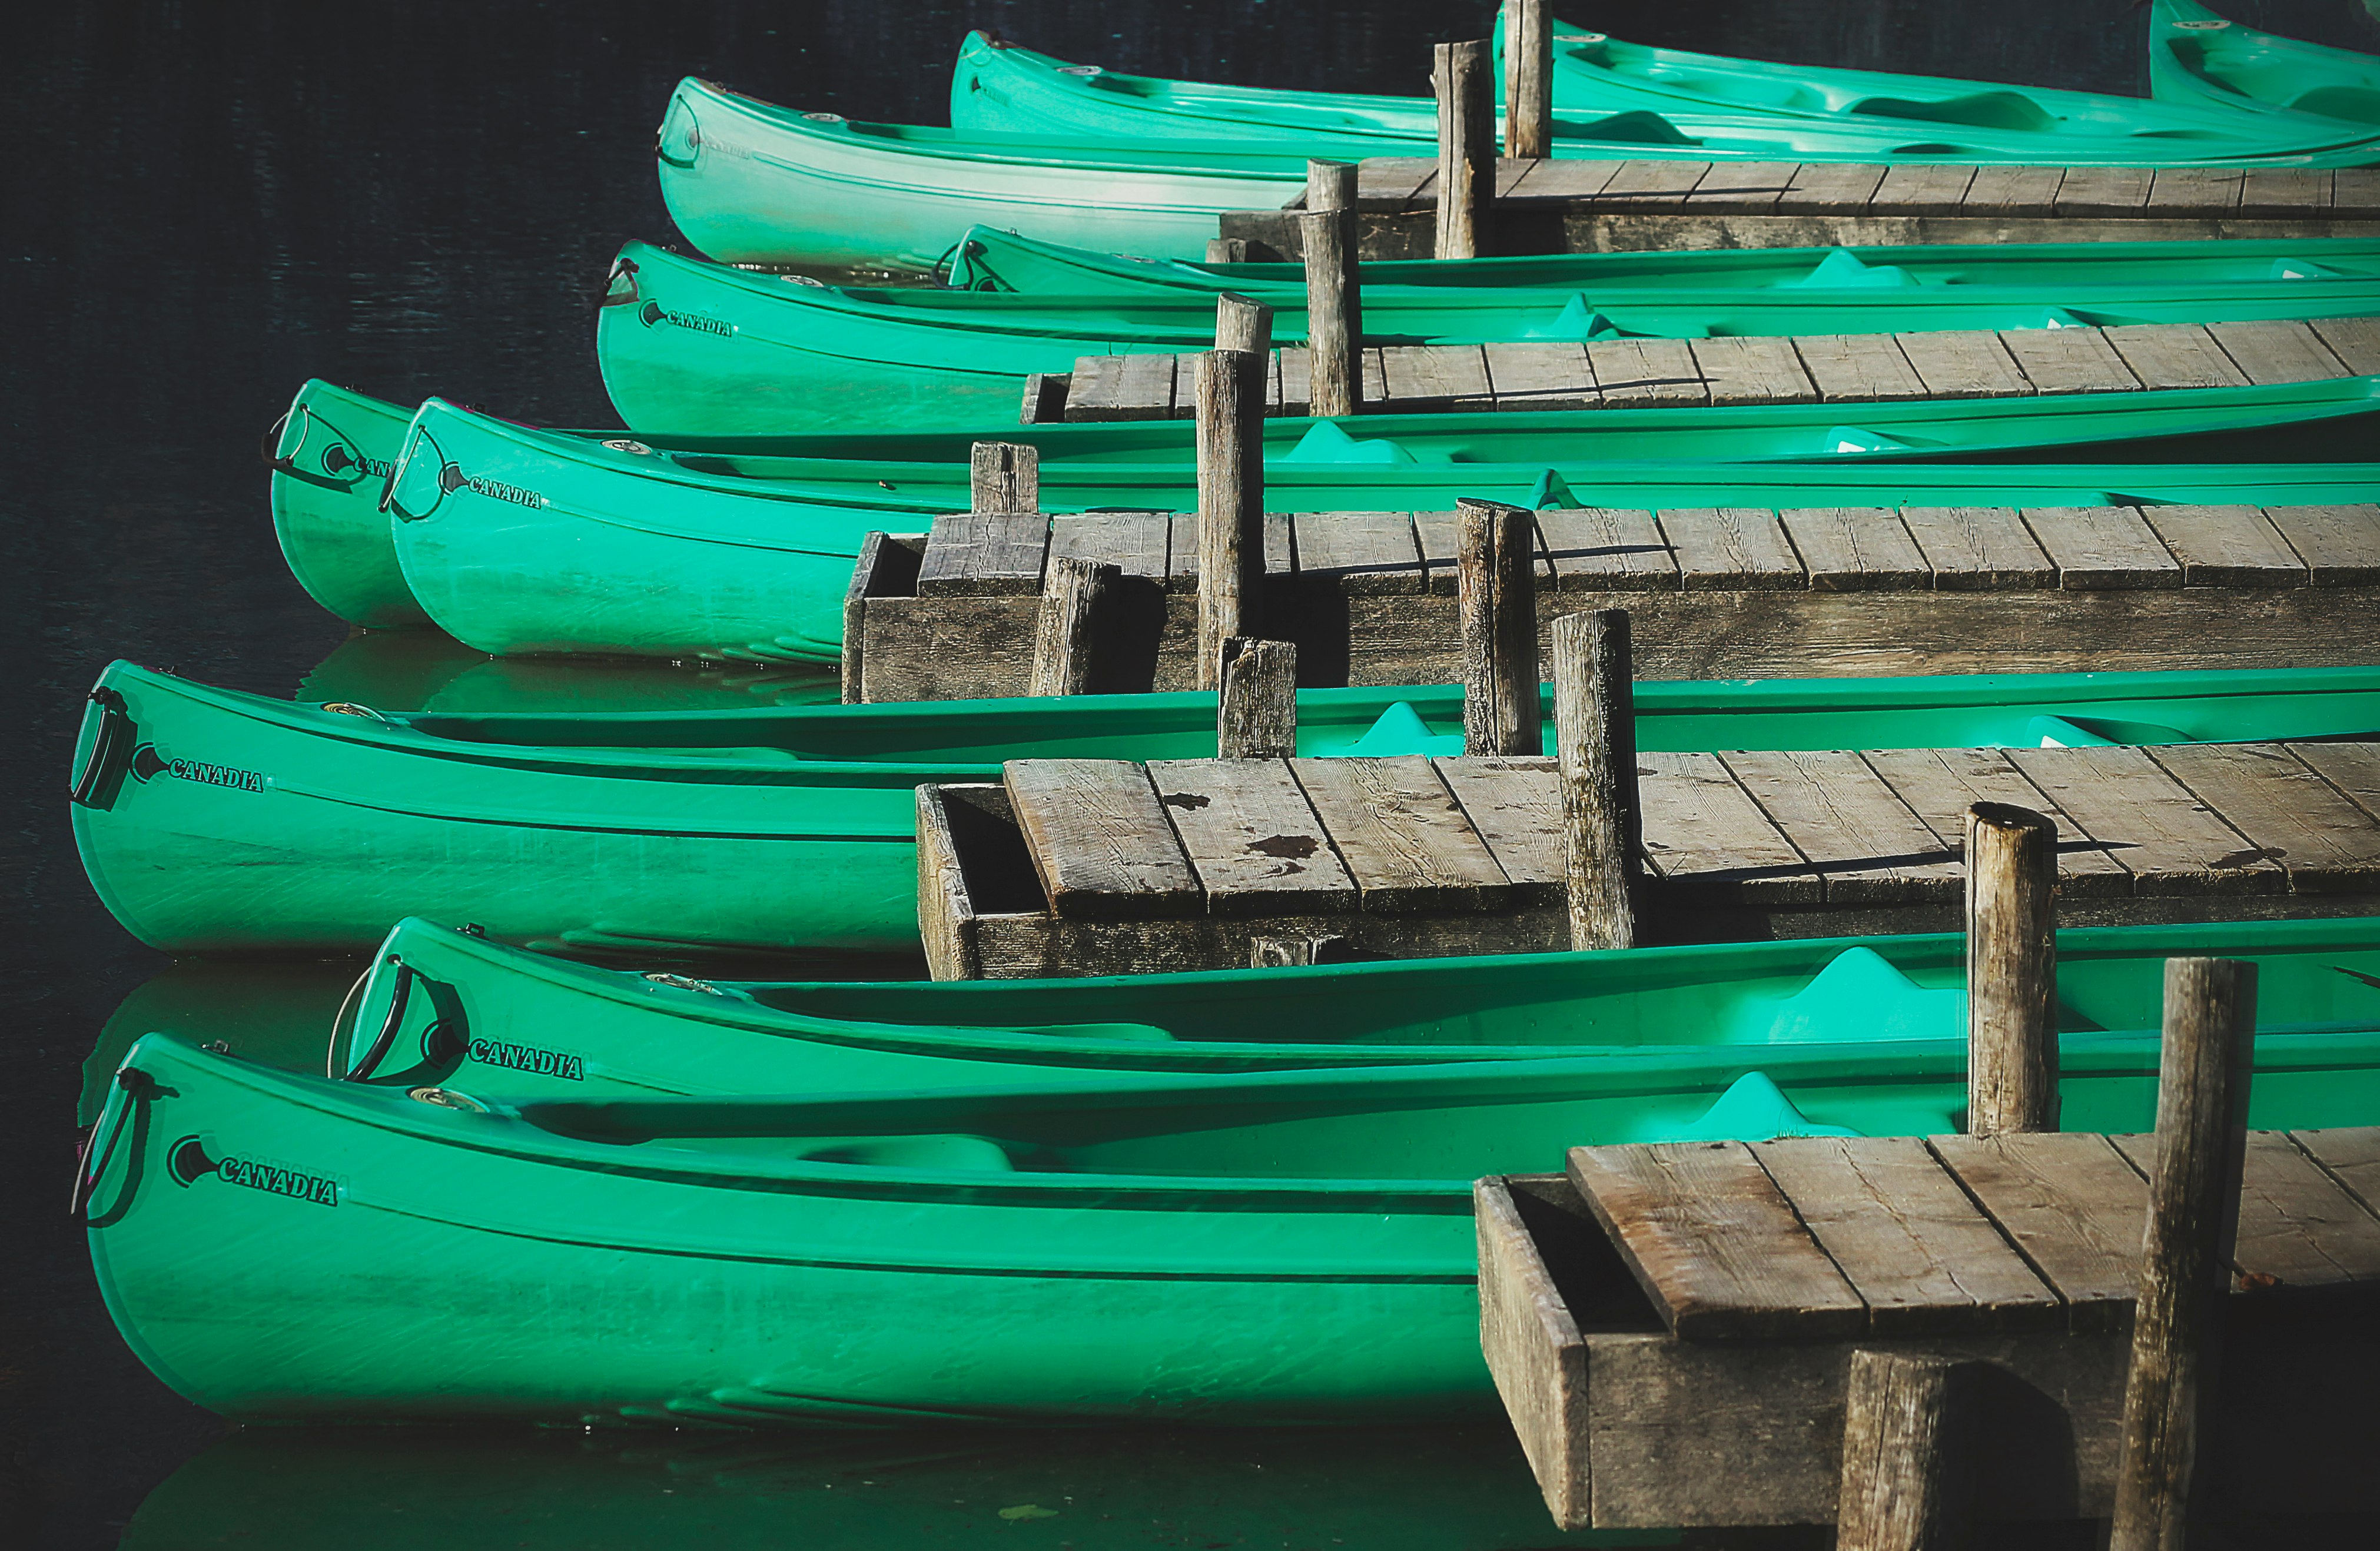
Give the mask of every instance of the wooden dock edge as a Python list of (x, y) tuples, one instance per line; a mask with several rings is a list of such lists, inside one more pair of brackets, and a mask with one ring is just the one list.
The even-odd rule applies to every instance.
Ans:
[(841, 702), (857, 705), (864, 697), (866, 616), (869, 598), (915, 597), (928, 536), (871, 531), (866, 535), (847, 588), (843, 612), (844, 636), (840, 664)]

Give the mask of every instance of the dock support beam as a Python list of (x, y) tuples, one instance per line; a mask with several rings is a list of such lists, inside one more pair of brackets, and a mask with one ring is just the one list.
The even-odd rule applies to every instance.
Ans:
[(2122, 1424), (2122, 1452), (2116, 1485), (2110, 1551), (2181, 1551), (2200, 1426), (2215, 1387), (2244, 1157), (2256, 988), (2254, 965), (2223, 959), (2172, 959), (2166, 963), (2163, 1033), (2156, 1121), (2156, 1166), (2149, 1184), (2149, 1205)]
[(1295, 700), (1296, 651), (1293, 643), (1235, 637), (1223, 642), (1218, 711), (1218, 755), (1223, 758), (1288, 758), (1295, 754), (1296, 709)]
[(1357, 167), (1350, 163), (1308, 161), (1307, 210), (1301, 219), (1307, 304), (1311, 414), (1319, 417), (1349, 416), (1360, 412), (1362, 387), (1360, 358), (1362, 333), (1356, 203)]
[(1215, 343), (1216, 350), (1236, 351), (1267, 357), (1271, 348), (1272, 307), (1237, 293), (1224, 292), (1218, 296)]
[(1458, 499), (1457, 609), (1463, 660), (1465, 754), (1538, 756), (1543, 748), (1534, 572), (1536, 532), (1533, 514), (1522, 507), (1467, 498)]
[(1504, 156), (1516, 159), (1534, 159), (1552, 156), (1551, 35), (1546, 0), (1505, 0), (1504, 71), (1506, 108)]
[(1625, 610), (1601, 610), (1561, 616), (1553, 623), (1556, 738), (1563, 788), (1571, 939), (1574, 950), (1633, 947), (1638, 936), (1633, 896), (1641, 850), (1630, 621)]
[(1029, 513), (1038, 511), (1038, 449), (1032, 445), (981, 442), (972, 444), (970, 474), (971, 510), (976, 513)]
[(1978, 1137), (2058, 1130), (2059, 1110), (2059, 1065), (2056, 1024), (2056, 946), (2054, 910), (2057, 829), (2054, 820), (2030, 809), (1992, 802), (1970, 806), (1964, 822), (1969, 1077), (1967, 1132)]
[(1852, 1352), (1849, 1367), (1836, 1537), (1837, 1551), (1949, 1551), (1966, 1519), (1973, 1478), (1971, 1451), (1964, 1429), (1960, 1363), (1937, 1355), (1860, 1351)]
[(1434, 256), (1439, 259), (1468, 259), (1479, 257), (1495, 179), (1494, 139), (1488, 43), (1484, 41), (1436, 44), (1433, 84), (1439, 108), (1439, 168)]
[(1264, 570), (1262, 426), (1267, 359), (1262, 353), (1220, 348), (1200, 358), (1196, 401), (1196, 458), (1199, 548), (1197, 687), (1210, 690), (1219, 687), (1223, 642), (1254, 632)]
[(1090, 692), (1096, 662), (1099, 626), (1110, 594), (1122, 576), (1119, 566), (1067, 556), (1052, 558), (1047, 571), (1037, 621), (1029, 694), (1038, 697), (1083, 695)]

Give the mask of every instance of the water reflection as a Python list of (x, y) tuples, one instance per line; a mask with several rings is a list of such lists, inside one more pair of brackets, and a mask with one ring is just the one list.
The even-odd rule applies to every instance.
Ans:
[(821, 665), (682, 664), (656, 659), (493, 658), (431, 628), (356, 631), (301, 679), (293, 697), (304, 701), (352, 701), (390, 711), (489, 712), (591, 712), (727, 709), (836, 703), (840, 683), (833, 669)]
[(174, 963), (128, 995), (103, 1026), (97, 1043), (84, 1062), (76, 1123), (88, 1127), (96, 1120), (114, 1073), (131, 1045), (148, 1032), (165, 1032), (194, 1045), (224, 1044), (234, 1053), (273, 1066), (319, 1073), (324, 1067), (333, 1022), (343, 998), (364, 966), (360, 958), (326, 958), (291, 961), (182, 960)]

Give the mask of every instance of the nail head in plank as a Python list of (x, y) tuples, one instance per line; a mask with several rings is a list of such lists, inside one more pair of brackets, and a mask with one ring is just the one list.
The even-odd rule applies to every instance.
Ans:
[(1674, 1335), (1684, 1339), (1843, 1337), (1858, 1334), (1867, 1324), (1867, 1310), (1855, 1291), (1795, 1217), (1789, 1203), (1746, 1145), (1739, 1141), (1573, 1147), (1568, 1157), (1568, 1175)]
[(1599, 406), (1601, 399), (1581, 343), (1539, 341), (1490, 343), (1484, 347), (1488, 383), (1498, 409), (1518, 411), (1585, 409)]
[(2066, 169), (2057, 166), (1994, 165), (1979, 167), (1962, 200), (1960, 213), (1975, 216), (2049, 215), (2053, 209)]
[(1421, 412), (1490, 408), (1490, 389), (1484, 353), (1478, 345), (1390, 345), (1379, 348), (1386, 390), (1383, 401), (1402, 411)]
[(1681, 588), (1695, 590), (1798, 590), (1806, 586), (1805, 572), (1775, 513), (1764, 507), (1666, 509), (1658, 514), (1658, 526), (1678, 566)]
[(1348, 595), (1414, 594), (1423, 587), (1422, 563), (1410, 514), (1402, 512), (1295, 513), (1293, 521), (1298, 576), (1329, 583)]
[(2266, 856), (2282, 864), (2295, 892), (2380, 890), (2380, 825), (2280, 745), (2208, 744), (2150, 748), (2148, 755)]
[(1828, 903), (1895, 903), (1949, 899), (1957, 895), (1962, 876), (1960, 864), (1935, 834), (1856, 753), (1842, 750), (1728, 752), (1719, 758), (1824, 880)]
[(1593, 207), (1597, 212), (1617, 209), (1635, 212), (1676, 212), (1684, 210), (1691, 192), (1713, 168), (1709, 163), (1638, 159), (1623, 163), (1595, 197)]
[(2148, 200), (2155, 169), (2143, 167), (2083, 166), (2066, 169), (2054, 211), (2058, 215), (2129, 215), (2140, 213)]
[(2136, 509), (2125, 506), (2025, 508), (2021, 515), (2042, 548), (2059, 570), (2059, 586), (2066, 590), (2177, 588), (2182, 586), (2182, 570)]
[(1932, 571), (1895, 510), (1888, 508), (1818, 508), (1781, 510), (1779, 515), (1807, 572), (1810, 588), (1820, 591), (1924, 590), (1932, 585)]
[(2146, 1215), (2147, 1184), (2102, 1134), (2052, 1133), (1930, 1137), (1927, 1144), (2050, 1288), (2067, 1303), (2070, 1327), (2080, 1330), (2120, 1328), (2135, 1297)]
[(1363, 911), (1377, 913), (1500, 910), (1509, 903), (1510, 886), (1487, 846), (1424, 756), (1390, 757), (1302, 757), (1290, 762), (1301, 786), (1356, 884)]
[(2276, 168), (2247, 168), (2238, 213), (2244, 217), (2306, 216), (2329, 207), (2333, 186), (2331, 171), (2325, 169)]
[(2059, 1299), (2023, 1262), (1917, 1137), (1795, 1137), (1754, 1144), (1751, 1151), (1869, 1309), (1869, 1327), (1877, 1335), (1916, 1335), (2055, 1327), (2064, 1323)]
[(2214, 167), (2162, 167), (2155, 169), (2144, 208), (2162, 212), (2232, 215), (2240, 202), (2244, 169)]
[(1989, 748), (1865, 750), (1862, 757), (1927, 826), (1948, 852), (1963, 854), (1965, 810), (1976, 802), (1998, 803), (2038, 811), (2058, 823), (2058, 885), (2062, 898), (2120, 898), (2131, 893), (2131, 874), (1995, 749)]
[(2309, 326), (2330, 350), (2339, 358), (2351, 375), (2380, 375), (2380, 318), (2311, 319)]
[(1559, 589), (1597, 591), (1676, 590), (1679, 570), (1654, 515), (1651, 511), (1591, 507), (1577, 509), (1548, 509), (1536, 513), (1537, 527)]
[(1469, 756), (1434, 758), (1433, 765), (1512, 885), (1514, 903), (1523, 905), (1559, 905), (1567, 899), (1563, 804), (1558, 764), (1549, 758), (1503, 756)]
[(2208, 323), (2207, 332), (2251, 383), (2268, 384), (2335, 379), (2349, 374), (2306, 323), (2297, 320)]
[[(2281, 1132), (2252, 1131), (2247, 1133), (2232, 1266), (2234, 1290), (2252, 1293), (2352, 1286), (2380, 1281), (2380, 1222)], [(2145, 1178), (2153, 1178), (2159, 1152), (2155, 1133), (2111, 1136), (2110, 1141)]]
[(1806, 335), (1791, 341), (1822, 402), (1900, 402), (1927, 398), (1929, 391), (1901, 352), (1892, 334)]
[(2292, 1140), (2367, 1209), (2380, 1215), (2380, 1126), (2364, 1126), (2292, 1133)]
[(2190, 587), (2294, 587), (2307, 585), (2308, 571), (2257, 507), (2243, 505), (2175, 505), (2141, 507), (2140, 513), (2170, 554), (2181, 564), (2183, 585)]
[(1123, 575), (1163, 581), (1167, 574), (1172, 518), (1169, 514), (1143, 511), (1094, 512), (1054, 518), (1050, 525), (1050, 558), (1074, 558), (1116, 565)]
[(1864, 213), (1888, 168), (1876, 164), (1804, 164), (1798, 167), (1774, 208), (1778, 213), (1816, 213), (1856, 216)]
[(965, 593), (990, 595), (1038, 595), (1048, 542), (1050, 518), (1037, 513), (963, 513), (935, 516), (919, 568), (917, 585), (917, 594)]
[(2137, 324), (2105, 329), (2106, 339), (2145, 389), (2194, 389), (2248, 385), (2248, 380), (2202, 325), (2192, 324)]
[(2080, 393), (2120, 392), (2135, 390), (2140, 382), (2107, 342), (2105, 331), (2088, 327), (2000, 331), (1998, 338), (2037, 394), (2048, 395)]
[(2265, 507), (2265, 516), (2299, 558), (2307, 563), (2309, 582), (2314, 586), (2362, 586), (2380, 582), (2380, 504), (2338, 504)]
[(1817, 402), (1818, 394), (1789, 338), (1770, 336), (1720, 336), (1689, 342), (1689, 348), (1714, 406), (1804, 404)]
[(1721, 903), (1769, 906), (1817, 904), (1824, 900), (1824, 882), (1715, 754), (1701, 752), (1638, 752), (1639, 800), (1646, 860), (1672, 893), (1686, 889)]
[(1954, 215), (1974, 178), (1975, 167), (1964, 165), (1904, 164), (1890, 165), (1870, 199), (1868, 214)]
[(1938, 399), (2026, 396), (2034, 391), (1996, 333), (1985, 331), (1964, 330), (1903, 333), (1893, 336), (1930, 396)]
[(2285, 878), (2280, 868), (2162, 769), (2143, 749), (2131, 747), (2010, 749), (2006, 757), (2088, 834), (2133, 873), (2136, 896), (2230, 895), (2284, 892)]
[(1198, 759), (1150, 761), (1148, 773), (1214, 915), (1353, 912), (1357, 906), (1355, 887), (1284, 759)]
[(1194, 873), (1144, 769), (1132, 761), (1103, 759), (1012, 760), (1003, 765), (1005, 786), (1051, 909), (1059, 916), (1087, 918), (1183, 917), (1201, 914), (1205, 906)]
[(1963, 506), (1960, 507), (1905, 507), (1900, 516), (1932, 571), (1935, 588), (1946, 591), (2044, 590), (2058, 586), (2058, 572), (2014, 509)]
[(1709, 393), (1687, 342), (1675, 340), (1632, 339), (1588, 343), (1583, 349), (1603, 405), (1613, 407), (1641, 407), (1677, 405), (1701, 405), (1709, 402)]

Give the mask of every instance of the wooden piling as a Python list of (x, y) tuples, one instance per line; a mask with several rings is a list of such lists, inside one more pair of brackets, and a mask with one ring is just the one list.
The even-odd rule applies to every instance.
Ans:
[(2256, 981), (2253, 964), (2229, 960), (2170, 959), (2166, 966), (2163, 1038), (2156, 1121), (2156, 1165), (2152, 1179), (2122, 1424), (2122, 1450), (2116, 1485), (2110, 1551), (2180, 1551), (2201, 1423), (2215, 1387), (2229, 1260), (2234, 1247), (2245, 1148)]
[(1506, 106), (1504, 156), (1520, 160), (1552, 156), (1551, 33), (1546, 0), (1505, 0), (1504, 70)]
[(1296, 722), (1295, 688), (1296, 649), (1288, 642), (1235, 637), (1225, 640), (1221, 654), (1221, 679), (1218, 706), (1218, 754), (1220, 758), (1286, 758), (1294, 756)]
[(972, 445), (970, 477), (971, 510), (978, 513), (1031, 513), (1038, 510), (1038, 449), (1032, 445), (981, 442)]
[(1032, 673), (1028, 693), (1035, 696), (1071, 696), (1089, 693), (1097, 654), (1097, 633), (1107, 599), (1122, 576), (1119, 566), (1066, 556), (1052, 558), (1047, 569), (1036, 627)]
[(1216, 237), (1207, 240), (1203, 262), (1209, 264), (1235, 264), (1248, 262), (1248, 239)]
[(1301, 218), (1307, 304), (1311, 414), (1327, 417), (1354, 415), (1361, 409), (1360, 352), (1362, 338), (1356, 197), (1357, 167), (1352, 164), (1315, 160), (1308, 162), (1307, 211)]
[(1327, 962), (1333, 951), (1345, 941), (1338, 935), (1322, 934), (1293, 937), (1257, 937), (1251, 939), (1249, 968), (1261, 968), (1299, 966)]
[(1271, 350), (1271, 306), (1236, 293), (1224, 292), (1218, 296), (1215, 349), (1249, 353), (1263, 358)]
[(1465, 753), (1538, 756), (1543, 750), (1535, 596), (1536, 527), (1533, 514), (1524, 508), (1463, 497), (1458, 500), (1457, 604), (1463, 663)]
[(1199, 535), (1197, 687), (1213, 690), (1219, 684), (1220, 651), (1225, 639), (1254, 634), (1264, 566), (1262, 428), (1265, 401), (1267, 357), (1247, 351), (1216, 350), (1201, 357), (1197, 379), (1196, 452)]
[(1439, 167), (1434, 256), (1439, 259), (1468, 259), (1480, 256), (1494, 182), (1494, 145), (1488, 43), (1483, 40), (1436, 45), (1433, 84), (1438, 104)]
[(1641, 847), (1629, 614), (1623, 610), (1599, 610), (1561, 616), (1552, 624), (1557, 741), (1563, 791), (1567, 885), (1572, 944), (1577, 950), (1633, 947), (1637, 935), (1633, 894)]
[(2056, 822), (2031, 809), (1996, 803), (1975, 803), (1965, 811), (1964, 833), (1969, 1066), (1967, 1132), (1979, 1137), (2058, 1129), (2059, 1068), (2056, 1025), (2056, 955), (2054, 905), (2057, 878)]
[(1961, 1408), (1961, 1363), (1947, 1356), (1859, 1350), (1850, 1357), (1837, 1517), (1837, 1551), (1948, 1551), (1966, 1518), (1973, 1472)]

